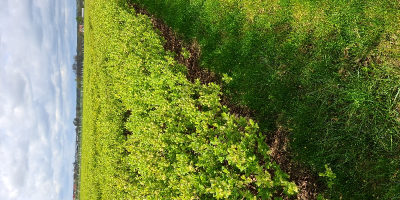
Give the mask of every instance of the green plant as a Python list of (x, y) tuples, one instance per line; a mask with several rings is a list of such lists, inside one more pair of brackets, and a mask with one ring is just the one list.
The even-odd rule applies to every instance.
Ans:
[(324, 198), (322, 194), (318, 194), (317, 199), (318, 200), (328, 200)]
[(326, 171), (323, 173), (319, 173), (319, 176), (323, 177), (327, 177), (327, 184), (328, 188), (332, 189), (331, 188), (333, 187), (335, 178), (336, 178), (336, 175), (332, 172), (331, 168), (328, 167), (328, 165), (325, 165), (325, 167)]
[(186, 60), (187, 59), (190, 57), (190, 53), (187, 49), (183, 47), (182, 50), (182, 54)]

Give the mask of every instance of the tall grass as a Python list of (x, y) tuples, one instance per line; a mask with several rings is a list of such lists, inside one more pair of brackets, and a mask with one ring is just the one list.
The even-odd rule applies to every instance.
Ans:
[(326, 163), (337, 176), (331, 189), (325, 194), (336, 200), (341, 196), (345, 199), (399, 198), (400, 184), (398, 175), (400, 168), (399, 117), (400, 107), (399, 67), (400, 5), (398, 1), (388, 0), (322, 0), (318, 1), (306, 0), (276, 0), (264, 1), (244, 0), (240, 1), (228, 0), (131, 0), (143, 6), (162, 19), (190, 43), (194, 38), (201, 46), (201, 64), (221, 75), (226, 74), (232, 78), (231, 82), (224, 86), (224, 94), (231, 96), (232, 101), (245, 105), (256, 111), (260, 127), (266, 132), (273, 132), (277, 126), (284, 126), (291, 130), (290, 148), (295, 155), (295, 159), (307, 165), (316, 172), (324, 172)]

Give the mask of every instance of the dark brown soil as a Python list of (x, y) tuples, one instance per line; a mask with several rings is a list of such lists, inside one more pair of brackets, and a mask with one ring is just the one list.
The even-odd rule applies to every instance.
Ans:
[[(198, 64), (198, 59), (200, 55), (200, 49), (196, 41), (195, 41), (188, 45), (183, 44), (182, 40), (179, 40), (173, 30), (169, 27), (161, 20), (156, 18), (152, 15), (146, 10), (140, 7), (135, 4), (131, 4), (137, 13), (150, 17), (155, 29), (161, 30), (161, 35), (166, 41), (164, 48), (169, 51), (176, 53), (175, 59), (181, 64), (185, 65), (188, 70), (187, 78), (193, 83), (195, 79), (199, 79), (202, 84), (208, 84), (212, 82), (216, 82), (217, 81), (216, 77), (214, 73), (207, 69), (201, 69)], [(182, 53), (185, 47), (190, 53), (189, 58), (185, 59)]]
[(324, 186), (318, 183), (318, 175), (312, 173), (298, 163), (292, 161), (292, 157), (290, 150), (288, 149), (289, 137), (288, 138), (289, 132), (282, 127), (278, 127), (277, 129), (271, 137), (267, 138), (267, 144), (269, 145), (271, 152), (271, 159), (280, 165), (281, 169), (286, 173), (290, 175), (290, 180), (295, 182), (300, 190), (296, 197), (290, 199), (299, 199), (304, 200), (311, 199), (315, 199), (320, 191)]
[[(299, 164), (292, 161), (292, 157), (288, 147), (289, 140), (288, 133), (284, 128), (279, 126), (276, 131), (269, 135), (266, 141), (270, 148), (271, 152), (271, 159), (280, 165), (281, 169), (286, 173), (290, 175), (290, 180), (295, 182), (300, 190), (299, 194), (294, 197), (289, 198), (285, 197), (285, 199), (300, 199), (302, 200), (315, 199), (319, 191), (323, 186), (317, 184), (318, 179), (318, 175), (310, 172)], [(193, 82), (198, 78), (202, 84), (208, 84), (213, 82), (222, 85), (219, 77), (208, 69), (202, 69), (199, 65), (198, 61), (201, 51), (200, 47), (195, 39), (191, 44), (185, 44), (182, 40), (178, 38), (174, 31), (161, 20), (157, 18), (146, 10), (135, 4), (130, 4), (130, 6), (134, 8), (137, 13), (150, 17), (155, 29), (161, 30), (161, 36), (165, 38), (166, 42), (163, 47), (169, 51), (176, 53), (175, 59), (181, 64), (185, 65), (188, 70), (187, 79)], [(230, 102), (229, 97), (223, 96), (221, 98), (221, 104), (226, 105), (229, 109), (231, 114), (244, 117), (251, 118), (255, 117), (255, 112), (244, 106)], [(187, 59), (182, 55), (183, 47), (187, 49), (190, 53), (190, 55)]]

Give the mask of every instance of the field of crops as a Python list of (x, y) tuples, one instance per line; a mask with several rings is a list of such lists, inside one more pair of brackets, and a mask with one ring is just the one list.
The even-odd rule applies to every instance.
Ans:
[[(236, 1), (228, 0), (115, 0), (111, 1), (85, 0), (85, 54), (82, 161), (80, 199), (252, 199), (256, 196), (261, 199), (295, 194), (299, 190), (271, 159), (266, 141), (282, 129), (288, 133), (288, 147), (292, 161), (301, 164), (320, 176), (321, 193), (328, 199), (399, 199), (400, 192), (400, 95), (400, 3), (392, 0), (334, 0), (311, 1), (307, 0)], [(174, 60), (175, 54), (163, 49), (165, 41), (153, 27), (149, 17), (137, 14), (132, 4), (146, 9), (169, 25), (189, 45), (194, 42), (200, 47), (200, 66), (213, 70), (222, 86), (188, 81), (186, 77), (187, 69)], [(220, 102), (221, 96), (229, 97), (231, 103), (244, 106), (254, 112), (253, 120), (233, 115)]]

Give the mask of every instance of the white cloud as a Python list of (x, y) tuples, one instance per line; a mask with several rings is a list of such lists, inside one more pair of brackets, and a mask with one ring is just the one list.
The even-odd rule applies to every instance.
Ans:
[(73, 178), (72, 165), (74, 157), (75, 128), (72, 123), (75, 113), (75, 84), (72, 70), (73, 56), (76, 52), (76, 44), (75, 1), (29, 0), (3, 0), (0, 9), (0, 136), (0, 200), (27, 199), (72, 199)]

